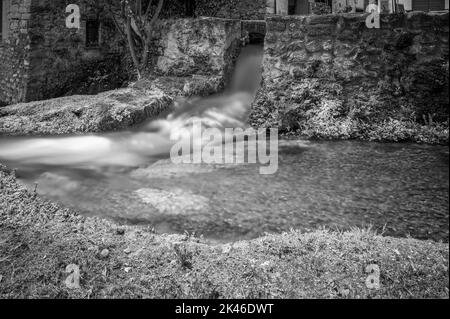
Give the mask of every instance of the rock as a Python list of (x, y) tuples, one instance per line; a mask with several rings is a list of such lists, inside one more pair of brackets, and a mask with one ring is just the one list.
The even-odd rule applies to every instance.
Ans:
[(100, 257), (102, 258), (106, 258), (108, 257), (110, 252), (109, 251), (108, 249), (103, 249), (100, 253)]
[(117, 227), (115, 231), (117, 235), (124, 235), (125, 233), (125, 229), (121, 227)]
[(230, 244), (226, 244), (222, 246), (222, 253), (224, 254), (228, 254), (230, 253), (232, 249), (232, 245)]
[(211, 18), (201, 18), (199, 19), (181, 19), (162, 21), (160, 25), (162, 37), (159, 41), (159, 46), (162, 48), (163, 54), (157, 58), (156, 72), (159, 75), (172, 76), (215, 75), (222, 77), (225, 80), (231, 74), (234, 62), (239, 51), (241, 32), (241, 24), (239, 20), (234, 20)]
[(130, 273), (132, 270), (132, 268), (130, 267), (125, 267), (124, 270), (126, 273)]
[(3, 108), (0, 120), (0, 135), (41, 135), (112, 131), (127, 128), (148, 119), (155, 117), (165, 110), (169, 109), (172, 103), (172, 98), (156, 87), (151, 90), (131, 88), (126, 88), (102, 93), (91, 96), (72, 96), (34, 102), (11, 105)]
[(80, 289), (80, 269), (78, 265), (74, 264), (70, 264), (65, 268), (66, 273), (70, 273), (69, 274), (65, 281), (65, 284), (68, 289)]
[(131, 253), (131, 249), (130, 248), (126, 248), (124, 251), (125, 254), (130, 254)]
[(186, 81), (186, 82), (183, 88), (183, 92), (185, 96), (208, 96), (218, 92), (222, 90), (224, 85), (222, 77), (200, 76), (196, 76)]

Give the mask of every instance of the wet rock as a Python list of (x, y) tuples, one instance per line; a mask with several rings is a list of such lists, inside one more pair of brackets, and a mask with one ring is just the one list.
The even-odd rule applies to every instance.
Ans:
[(224, 84), (221, 78), (219, 77), (196, 76), (186, 82), (183, 88), (183, 92), (185, 96), (206, 96), (211, 95), (220, 91), (223, 89)]
[(72, 96), (34, 102), (17, 104), (2, 108), (2, 115), (0, 119), (0, 135), (38, 135), (112, 131), (129, 127), (145, 120), (156, 116), (170, 107), (173, 99), (157, 88), (149, 89), (126, 88), (102, 93), (91, 96)]

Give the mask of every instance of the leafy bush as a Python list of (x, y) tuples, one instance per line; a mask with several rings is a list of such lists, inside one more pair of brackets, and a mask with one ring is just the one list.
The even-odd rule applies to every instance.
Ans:
[(122, 59), (119, 55), (111, 54), (100, 60), (96, 60), (85, 64), (79, 67), (81, 71), (77, 73), (77, 80), (69, 82), (65, 85), (70, 85), (70, 87), (66, 87), (63, 95), (86, 94), (97, 94), (97, 93), (114, 89), (121, 87), (131, 79), (130, 74), (123, 65)]

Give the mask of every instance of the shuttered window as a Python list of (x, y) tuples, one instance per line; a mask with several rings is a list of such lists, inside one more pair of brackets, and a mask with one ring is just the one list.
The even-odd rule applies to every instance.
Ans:
[(195, 11), (196, 5), (195, 0), (186, 0), (185, 3), (185, 13), (187, 17), (194, 17), (195, 13)]
[(288, 3), (288, 14), (291, 15), (307, 15), (310, 13), (309, 6), (309, 0), (289, 0)]
[(100, 45), (99, 42), (99, 30), (100, 24), (98, 19), (94, 19), (90, 20), (86, 20), (86, 47), (97, 47)]
[(9, 23), (8, 16), (9, 10), (10, 0), (0, 0), (0, 42), (1, 40), (5, 40), (8, 38), (9, 32)]
[(412, 9), (415, 11), (437, 11), (444, 10), (445, 8), (445, 0), (412, 0)]
[(2, 39), (3, 23), (3, 0), (0, 3), (0, 40)]

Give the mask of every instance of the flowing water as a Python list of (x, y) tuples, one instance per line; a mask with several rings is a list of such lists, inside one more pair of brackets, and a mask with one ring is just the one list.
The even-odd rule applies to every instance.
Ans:
[(200, 120), (208, 127), (244, 127), (254, 95), (260, 81), (261, 47), (250, 46), (245, 49), (238, 62), (235, 75), (228, 91), (221, 95), (203, 99), (193, 99), (179, 106), (167, 119), (144, 124), (137, 130), (95, 136), (52, 138), (21, 138), (0, 141), (0, 161), (18, 169), (18, 176), (30, 187), (37, 183), (37, 193), (87, 214), (111, 218), (123, 223), (152, 225), (158, 232), (195, 232), (213, 240), (228, 241), (257, 237), (266, 232), (279, 232), (293, 228), (308, 230), (324, 226), (347, 229), (353, 226), (373, 226), (389, 235), (448, 241), (449, 152), (447, 147), (406, 144), (388, 144), (348, 141), (334, 142), (280, 141), (278, 172), (272, 175), (261, 175), (256, 164), (209, 165), (205, 164), (173, 164), (167, 157), (174, 138), (182, 139), (181, 129), (190, 127), (194, 118)]

